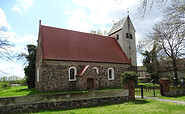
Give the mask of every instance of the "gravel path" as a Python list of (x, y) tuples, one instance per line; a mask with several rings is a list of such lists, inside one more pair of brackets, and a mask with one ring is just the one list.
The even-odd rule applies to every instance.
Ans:
[[(167, 99), (163, 99), (155, 97), (148, 97), (144, 96), (144, 99), (153, 99), (158, 101), (169, 102), (180, 104), (184, 104), (185, 106), (185, 102), (183, 101), (171, 100)], [(141, 98), (141, 96), (135, 96), (135, 98)]]

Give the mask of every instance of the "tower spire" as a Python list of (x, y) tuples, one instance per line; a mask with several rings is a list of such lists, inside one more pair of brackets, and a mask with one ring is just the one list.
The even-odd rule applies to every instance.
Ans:
[(127, 15), (129, 15), (129, 8), (127, 8)]

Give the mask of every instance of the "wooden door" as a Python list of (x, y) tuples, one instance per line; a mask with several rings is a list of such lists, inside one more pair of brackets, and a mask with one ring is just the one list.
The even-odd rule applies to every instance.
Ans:
[(94, 79), (92, 78), (88, 78), (87, 81), (87, 89), (93, 89), (94, 87)]

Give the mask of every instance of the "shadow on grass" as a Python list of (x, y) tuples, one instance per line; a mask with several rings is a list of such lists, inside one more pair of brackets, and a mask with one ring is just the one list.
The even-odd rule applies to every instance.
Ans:
[(134, 104), (145, 104), (150, 102), (145, 99), (136, 99), (132, 101), (130, 101)]

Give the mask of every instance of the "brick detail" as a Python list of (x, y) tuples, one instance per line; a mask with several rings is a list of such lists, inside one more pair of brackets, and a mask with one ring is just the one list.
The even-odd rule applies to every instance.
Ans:
[(124, 83), (124, 89), (129, 89), (129, 95), (131, 98), (135, 98), (135, 82), (133, 81), (131, 81), (127, 83)]
[(162, 96), (166, 93), (169, 93), (170, 91), (170, 84), (168, 79), (166, 78), (160, 78), (159, 83), (160, 81), (160, 92)]

